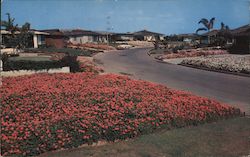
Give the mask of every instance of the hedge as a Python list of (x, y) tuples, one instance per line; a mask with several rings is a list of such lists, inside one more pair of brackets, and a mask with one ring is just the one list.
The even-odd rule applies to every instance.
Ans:
[(52, 69), (59, 68), (67, 66), (69, 66), (71, 72), (75, 72), (79, 71), (79, 64), (77, 60), (77, 56), (65, 56), (65, 57), (58, 61), (52, 61), (54, 60), (48, 61), (41, 61), (23, 60), (19, 60), (17, 61), (6, 59), (3, 60), (3, 71), (20, 70), (33, 70)]

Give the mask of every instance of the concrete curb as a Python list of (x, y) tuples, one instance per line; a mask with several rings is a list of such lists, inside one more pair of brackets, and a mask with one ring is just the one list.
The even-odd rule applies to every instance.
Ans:
[[(222, 73), (235, 75), (247, 77), (250, 77), (250, 74), (241, 73), (226, 71), (222, 70), (212, 69), (204, 67), (200, 67), (187, 64), (177, 64), (179, 65), (188, 67), (198, 69), (209, 71)], [(171, 64), (170, 62), (169, 64)]]

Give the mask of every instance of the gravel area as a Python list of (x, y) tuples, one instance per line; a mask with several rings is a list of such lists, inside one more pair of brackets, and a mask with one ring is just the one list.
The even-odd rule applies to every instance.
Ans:
[(228, 54), (224, 55), (221, 55), (209, 56), (193, 58), (187, 59), (185, 59), (180, 63), (184, 65), (189, 65), (194, 66), (208, 68), (212, 70), (219, 70), (233, 72), (241, 73), (250, 74), (250, 55), (237, 55)]

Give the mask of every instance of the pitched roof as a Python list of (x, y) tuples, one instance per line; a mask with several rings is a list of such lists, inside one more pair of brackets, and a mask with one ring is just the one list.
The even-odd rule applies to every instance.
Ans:
[(248, 25), (245, 25), (241, 27), (239, 27), (235, 29), (231, 30), (232, 35), (237, 36), (250, 36), (250, 24), (246, 24)]
[(177, 34), (178, 37), (188, 38), (193, 37), (197, 37), (199, 36), (195, 33), (188, 33), (184, 34)]
[(220, 31), (218, 30), (212, 30), (208, 32), (207, 32), (201, 35), (204, 36), (213, 36), (218, 35), (216, 34)]
[[(28, 33), (39, 35), (48, 35), (50, 34), (42, 31), (40, 31), (33, 29), (32, 29), (28, 31), (30, 32)], [(6, 30), (1, 30), (1, 34), (11, 34), (11, 32)], [(21, 31), (16, 31), (15, 34), (19, 34), (20, 32)]]
[(132, 33), (114, 33), (114, 35), (127, 36), (134, 36), (134, 34)]
[(151, 35), (156, 36), (160, 35), (160, 36), (164, 35), (164, 34), (153, 32), (145, 30), (143, 30), (141, 31), (135, 32), (132, 34), (137, 35), (144, 36)]
[(86, 30), (79, 29), (75, 29), (70, 31), (66, 30), (67, 31), (62, 30), (63, 34), (67, 36), (73, 36), (88, 35), (95, 35), (93, 36), (104, 35), (102, 34), (97, 32)]
[(49, 33), (49, 35), (58, 36), (65, 36), (63, 33), (63, 31), (62, 33), (60, 29), (48, 29), (46, 30), (41, 30), (41, 31)]
[(102, 35), (111, 35), (116, 34), (112, 32), (102, 31), (92, 31), (98, 33)]

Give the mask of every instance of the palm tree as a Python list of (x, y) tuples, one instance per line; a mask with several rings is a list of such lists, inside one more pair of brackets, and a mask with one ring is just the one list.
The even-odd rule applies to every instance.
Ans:
[(212, 28), (213, 30), (214, 20), (215, 22), (215, 17), (214, 17), (209, 20), (211, 21), (207, 20), (209, 19), (203, 18), (198, 22), (199, 25), (201, 23), (206, 27), (198, 28), (196, 31), (197, 34), (199, 31), (208, 31), (209, 32)]
[(5, 27), (6, 30), (11, 32), (12, 35), (14, 35), (17, 30), (18, 32), (18, 24), (14, 24), (15, 20), (15, 18), (11, 18), (10, 13), (6, 13), (7, 17), (8, 15), (8, 20), (6, 21), (1, 21), (1, 26)]
[(18, 24), (15, 24), (15, 18), (11, 18), (10, 13), (6, 13), (6, 14), (8, 18), (6, 21), (1, 21), (1, 27), (2, 25), (5, 29), (5, 30), (10, 32), (10, 36), (8, 36), (6, 37), (8, 41), (9, 46), (15, 48), (25, 48), (29, 43), (29, 39), (31, 35), (30, 31), (29, 33), (30, 27), (30, 23), (26, 22), (22, 27), (18, 27)]
[(225, 46), (228, 41), (231, 41), (232, 37), (232, 34), (231, 34), (229, 26), (224, 24), (225, 23), (221, 22), (221, 28), (218, 33), (218, 40), (220, 44), (220, 46)]
[(1, 27), (4, 27), (6, 31), (9, 31), (10, 33), (10, 35), (6, 36), (6, 40), (8, 41), (6, 44), (11, 47), (16, 48), (18, 43), (17, 42), (16, 37), (17, 39), (17, 33), (16, 33), (18, 30), (18, 25), (13, 23), (15, 22), (15, 18), (11, 18), (10, 14), (8, 13), (6, 13), (7, 17), (8, 17), (6, 21), (1, 21)]
[(228, 25), (225, 25), (222, 21), (221, 23), (221, 30), (224, 30), (229, 31), (230, 29)]

